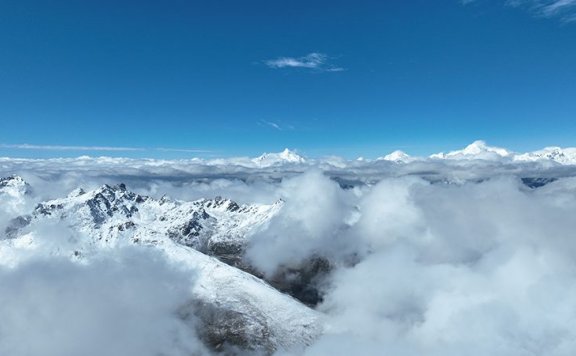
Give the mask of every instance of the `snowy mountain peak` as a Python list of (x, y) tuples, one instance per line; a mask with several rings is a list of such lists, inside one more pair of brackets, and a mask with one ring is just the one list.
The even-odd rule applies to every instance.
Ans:
[(576, 148), (545, 147), (544, 149), (532, 152), (516, 155), (514, 158), (515, 161), (542, 161), (549, 160), (554, 161), (561, 164), (576, 164)]
[(477, 140), (466, 146), (462, 151), (462, 153), (467, 154), (478, 154), (485, 151), (489, 150), (489, 147), (484, 140)]
[(223, 198), (221, 196), (217, 196), (213, 199), (207, 199), (203, 200), (205, 208), (211, 208), (217, 210), (224, 211), (228, 211), (235, 212), (240, 210), (241, 208), (237, 203), (232, 200)]
[(8, 177), (0, 178), (0, 193), (6, 194), (15, 197), (21, 197), (31, 192), (30, 186), (22, 177), (13, 175)]
[(86, 191), (82, 188), (79, 188), (75, 189), (71, 192), (68, 194), (67, 198), (72, 198), (80, 196), (86, 194)]
[[(66, 219), (68, 225), (77, 228), (95, 241), (100, 241), (105, 244), (126, 241), (138, 241), (142, 243), (158, 243), (161, 238), (171, 240), (180, 244), (193, 247), (210, 254), (218, 254), (232, 246), (235, 248), (246, 243), (248, 234), (254, 229), (270, 220), (281, 208), (282, 204), (264, 205), (258, 204), (240, 205), (232, 200), (220, 197), (190, 201), (173, 200), (165, 196), (159, 199), (155, 199), (132, 192), (123, 184), (116, 185), (104, 185), (94, 190), (87, 192), (77, 188), (65, 198), (46, 201), (38, 204), (32, 213), (15, 222), (9, 229), (12, 236), (18, 235), (20, 229), (35, 221), (41, 221), (47, 219)], [(127, 240), (125, 234), (131, 235)]]
[(400, 162), (404, 163), (412, 161), (413, 159), (411, 156), (400, 150), (397, 150), (383, 157), (378, 158), (377, 160), (381, 160), (395, 162), (401, 163)]
[(279, 153), (265, 153), (258, 157), (252, 161), (262, 167), (285, 163), (293, 163), (297, 164), (306, 162), (306, 159), (295, 152), (290, 150), (287, 148)]
[(279, 155), (281, 158), (287, 161), (302, 163), (306, 160), (301, 156), (296, 153), (297, 152), (292, 151), (287, 148), (285, 148)]
[(111, 186), (106, 184), (88, 194), (84, 194), (78, 195), (82, 201), (91, 201), (100, 199), (104, 199), (110, 203), (119, 204), (126, 204), (127, 202), (134, 203), (141, 203), (147, 200), (149, 198), (146, 196), (142, 196), (133, 192), (127, 190), (126, 186), (122, 183)]
[(20, 187), (27, 186), (27, 184), (23, 178), (22, 177), (13, 175), (14, 176), (11, 176), (0, 178), (0, 188), (11, 187)]
[(30, 186), (22, 177), (16, 176), (8, 176), (10, 177), (0, 178), (0, 213), (5, 212), (12, 214), (18, 214), (24, 212), (28, 204), (27, 203), (28, 199), (31, 194), (32, 190)]
[(477, 140), (467, 146), (461, 150), (452, 151), (448, 153), (443, 153), (443, 152), (431, 155), (430, 158), (437, 159), (473, 159), (494, 160), (506, 157), (511, 157), (512, 153), (504, 148), (488, 146), (485, 141)]

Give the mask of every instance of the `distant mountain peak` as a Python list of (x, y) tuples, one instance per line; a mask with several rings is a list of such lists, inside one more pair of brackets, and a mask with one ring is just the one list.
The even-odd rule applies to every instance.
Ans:
[(388, 154), (383, 157), (378, 158), (377, 160), (381, 160), (394, 162), (401, 163), (399, 162), (405, 163), (414, 160), (414, 158), (404, 152), (400, 150), (396, 150)]
[(258, 157), (252, 161), (260, 166), (269, 166), (286, 163), (292, 163), (296, 164), (305, 163), (306, 159), (294, 151), (287, 148), (281, 152), (277, 153), (265, 153)]
[(478, 159), (489, 160), (500, 159), (506, 157), (511, 157), (513, 153), (503, 148), (491, 146), (487, 145), (485, 141), (481, 140), (476, 140), (461, 150), (457, 150), (446, 153), (443, 152), (431, 155), (430, 158), (437, 159)]
[(485, 141), (481, 140), (477, 140), (466, 146), (462, 151), (463, 153), (470, 154), (477, 154), (491, 149), (486, 143)]
[(562, 164), (576, 164), (576, 148), (547, 147), (540, 150), (517, 155), (514, 158), (515, 161), (544, 161), (548, 160), (556, 162)]

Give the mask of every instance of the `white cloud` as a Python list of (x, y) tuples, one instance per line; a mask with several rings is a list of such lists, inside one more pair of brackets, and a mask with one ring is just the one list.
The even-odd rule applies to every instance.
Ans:
[[(283, 264), (294, 264), (314, 254), (331, 258), (334, 268), (320, 308), (329, 324), (325, 335), (305, 351), (310, 355), (380, 354), (449, 356), (461, 354), (507, 356), (541, 355), (566, 356), (576, 353), (574, 322), (576, 315), (576, 238), (576, 177), (576, 167), (526, 162), (477, 160), (452, 161), (434, 160), (397, 164), (389, 162), (345, 162), (341, 169), (318, 162), (318, 168), (300, 174), (305, 167), (248, 168), (228, 162), (218, 166), (191, 160), (176, 161), (87, 158), (79, 159), (28, 160), (0, 159), (0, 176), (22, 172), (39, 194), (62, 196), (74, 188), (124, 181), (135, 190), (158, 197), (166, 192), (174, 198), (193, 199), (217, 195), (269, 203), (283, 197), (285, 207), (269, 225), (253, 237), (250, 255), (261, 269), (268, 272)], [(42, 347), (43, 355), (66, 355), (64, 347), (91, 347), (87, 332), (92, 326), (82, 322), (72, 331), (73, 313), (100, 321), (94, 327), (113, 323), (111, 331), (96, 329), (96, 341), (118, 330), (114, 325), (127, 326), (125, 344), (110, 342), (110, 347), (124, 347), (125, 354), (142, 354), (140, 346), (156, 351), (163, 349), (170, 332), (189, 333), (168, 312), (183, 299), (184, 277), (160, 261), (136, 258), (134, 265), (125, 254), (86, 267), (61, 261), (30, 261), (11, 271), (0, 269), (0, 347), (0, 353), (15, 354), (25, 346)], [(561, 179), (535, 190), (523, 186), (519, 177), (555, 177)], [(22, 333), (30, 304), (45, 313), (37, 316), (30, 335)], [(342, 190), (334, 180), (359, 184), (355, 189)], [(60, 241), (56, 232), (47, 228), (45, 241)], [(70, 333), (53, 336), (48, 324)], [(120, 288), (120, 295), (107, 293), (110, 283)], [(84, 311), (78, 300), (85, 300), (95, 308)], [(177, 289), (158, 288), (158, 283), (174, 283)], [(154, 331), (154, 338), (143, 338), (144, 345), (133, 342)], [(39, 337), (24, 345), (22, 335)], [(116, 324), (113, 316), (117, 308), (123, 320)], [(127, 299), (134, 300), (135, 305), (124, 307)]]
[(301, 57), (284, 57), (268, 60), (264, 62), (268, 67), (277, 69), (282, 68), (301, 68), (312, 69), (325, 72), (337, 72), (342, 71), (345, 69), (328, 63), (329, 58), (326, 54), (314, 52)]
[(158, 147), (154, 148), (138, 147), (108, 146), (99, 146), (53, 145), (30, 144), (24, 143), (26, 144), (0, 144), (0, 149), (17, 150), (46, 151), (94, 152), (150, 152), (154, 151), (161, 152), (167, 152), (190, 153), (199, 154), (212, 153), (215, 151), (197, 148), (176, 148)]
[(168, 148), (160, 147), (155, 149), (158, 151), (165, 152), (173, 152), (192, 153), (213, 153), (213, 151), (200, 149), (180, 148)]
[[(365, 188), (357, 201), (360, 217), (346, 229), (321, 229), (332, 212), (345, 208), (338, 200), (325, 200), (327, 195), (318, 185), (306, 197), (323, 197), (320, 210), (302, 209), (307, 221), (302, 224), (294, 223), (291, 229), (285, 229), (284, 251), (298, 250), (301, 257), (313, 252), (329, 256), (335, 244), (358, 257), (354, 264), (333, 262), (337, 267), (320, 309), (327, 315), (329, 328), (326, 334), (305, 353), (311, 355), (346, 355), (352, 352), (367, 355), (412, 355), (423, 354), (436, 356), (467, 355), (572, 355), (576, 350), (576, 334), (571, 321), (576, 315), (576, 263), (572, 257), (576, 249), (576, 240), (572, 238), (576, 223), (571, 217), (576, 211), (576, 205), (572, 199), (576, 193), (573, 180), (559, 181), (537, 191), (526, 190), (516, 179), (505, 178), (461, 185), (430, 184), (418, 178), (385, 179), (373, 188)], [(320, 233), (322, 244), (302, 242), (299, 226), (316, 223), (306, 229)], [(278, 261), (278, 254), (270, 252), (269, 262)], [(338, 243), (343, 237), (352, 243), (344, 245)]]
[(265, 120), (261, 120), (260, 123), (270, 127), (279, 131), (281, 131), (283, 130), (281, 126), (277, 123), (270, 121)]
[[(509, 6), (516, 7), (525, 8), (536, 15), (551, 18), (558, 18), (563, 21), (568, 22), (576, 21), (576, 0), (506, 0), (505, 4)], [(462, 0), (462, 4), (466, 5), (479, 0)]]
[(109, 255), (92, 261), (80, 263), (53, 256), (32, 259), (12, 268), (0, 267), (0, 354), (18, 356), (70, 356), (83, 355), (87, 356), (106, 355), (112, 356), (135, 355), (149, 356), (162, 355), (177, 356), (207, 354), (191, 327), (184, 323), (177, 315), (178, 308), (190, 301), (193, 278), (144, 249), (112, 250)]
[[(350, 211), (348, 204), (350, 193), (339, 188), (338, 184), (327, 177), (319, 170), (311, 170), (297, 177), (285, 180), (279, 187), (280, 195), (285, 203), (279, 215), (274, 218), (266, 228), (251, 238), (250, 245), (247, 253), (248, 257), (259, 269), (268, 274), (273, 274), (279, 266), (293, 266), (310, 257), (316, 252), (328, 253), (332, 255), (339, 253), (335, 237), (338, 236), (338, 231), (346, 226), (345, 222)], [(326, 247), (333, 246), (335, 250)]]
[(575, 14), (576, 6), (576, 0), (556, 0), (554, 1), (538, 1), (538, 5), (542, 14), (549, 17), (554, 16), (560, 16), (566, 19)]

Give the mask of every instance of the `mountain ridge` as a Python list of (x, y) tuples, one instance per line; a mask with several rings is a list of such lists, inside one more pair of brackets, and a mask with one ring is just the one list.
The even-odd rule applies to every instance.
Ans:
[[(166, 256), (172, 263), (198, 273), (198, 279), (191, 296), (193, 302), (179, 311), (185, 319), (194, 316), (200, 318), (200, 324), (196, 329), (206, 344), (216, 351), (227, 343), (240, 348), (269, 354), (277, 350), (303, 346), (312, 342), (320, 333), (323, 327), (320, 314), (291, 297), (272, 287), (263, 280), (220, 260), (228, 254), (237, 256), (249, 233), (271, 219), (283, 207), (281, 200), (271, 205), (257, 204), (239, 204), (229, 199), (218, 197), (187, 202), (164, 197), (157, 199), (131, 192), (124, 184), (105, 185), (93, 190), (74, 189), (67, 197), (40, 202), (28, 215), (16, 217), (5, 232), (8, 238), (0, 239), (0, 264), (18, 263), (17, 251), (27, 251), (24, 255), (36, 253), (62, 256), (75, 261), (89, 261), (96, 256), (127, 246), (139, 246), (151, 248)], [(42, 227), (55, 224), (65, 225), (67, 238), (47, 245), (40, 243), (38, 231), (43, 231)], [(235, 251), (221, 251), (223, 245)]]

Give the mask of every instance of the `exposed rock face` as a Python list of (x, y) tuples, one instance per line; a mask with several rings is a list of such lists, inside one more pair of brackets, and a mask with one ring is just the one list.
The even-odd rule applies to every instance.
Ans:
[(323, 301), (323, 296), (321, 290), (327, 276), (333, 268), (328, 260), (324, 258), (315, 256), (307, 260), (296, 266), (280, 268), (272, 277), (266, 280), (275, 288), (294, 297), (310, 307), (314, 307)]

